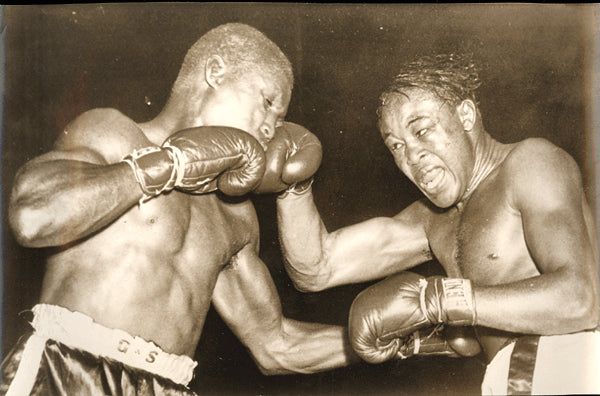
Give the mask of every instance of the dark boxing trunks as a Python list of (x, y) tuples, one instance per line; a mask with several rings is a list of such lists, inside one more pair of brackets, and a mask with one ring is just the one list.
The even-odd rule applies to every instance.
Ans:
[(0, 386), (0, 395), (118, 395), (196, 395), (185, 386), (190, 382), (195, 364), (191, 358), (166, 353), (154, 344), (129, 335), (121, 330), (109, 329), (99, 325), (83, 314), (72, 312), (60, 307), (38, 304), (33, 310), (35, 315), (33, 322), (34, 332), (27, 337), (22, 337), (2, 364), (2, 382)]

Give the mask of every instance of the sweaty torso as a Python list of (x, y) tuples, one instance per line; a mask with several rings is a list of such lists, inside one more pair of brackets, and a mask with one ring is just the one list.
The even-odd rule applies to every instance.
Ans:
[(173, 191), (139, 206), (134, 207), (105, 229), (81, 242), (49, 257), (41, 301), (58, 305), (90, 315), (99, 323), (110, 328), (118, 328), (156, 343), (168, 352), (192, 355), (200, 335), (218, 273), (241, 248), (248, 244), (257, 227), (253, 209), (248, 201), (236, 204), (223, 203), (215, 194), (193, 196)]
[(97, 322), (109, 328), (118, 328), (157, 344), (167, 352), (192, 356), (201, 332), (216, 281), (220, 272), (242, 248), (258, 243), (258, 222), (252, 203), (248, 200), (227, 200), (216, 193), (197, 195), (185, 194), (174, 190), (153, 198), (142, 204), (133, 206), (107, 226), (87, 237), (55, 249), (49, 257), (40, 302), (59, 305), (92, 317)]
[[(461, 205), (442, 210), (432, 208), (431, 220), (428, 229), (428, 238), (433, 255), (445, 269), (449, 277), (469, 278), (475, 285), (494, 285), (528, 278), (540, 274), (527, 248), (520, 213), (511, 207), (506, 192), (507, 176), (501, 163), (478, 187), (472, 195)], [(512, 334), (489, 328), (477, 327), (476, 332), (488, 359), (492, 357)]]

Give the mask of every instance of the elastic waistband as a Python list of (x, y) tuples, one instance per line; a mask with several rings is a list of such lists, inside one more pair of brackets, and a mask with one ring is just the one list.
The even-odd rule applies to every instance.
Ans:
[(34, 317), (31, 324), (34, 328), (37, 335), (45, 338), (54, 340), (70, 347), (86, 351), (97, 356), (112, 359), (132, 367), (169, 379), (175, 383), (187, 386), (193, 377), (193, 373), (197, 363), (187, 356), (171, 354), (163, 351), (159, 346), (138, 336), (132, 336), (123, 330), (107, 328), (95, 322), (88, 316), (79, 312), (73, 312), (63, 307), (46, 304), (39, 304), (33, 307)]

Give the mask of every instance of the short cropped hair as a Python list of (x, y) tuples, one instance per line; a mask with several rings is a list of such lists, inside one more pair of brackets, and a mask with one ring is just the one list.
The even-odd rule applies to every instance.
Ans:
[(261, 75), (270, 75), (276, 78), (284, 79), (292, 88), (293, 84), (293, 75), (291, 63), (276, 44), (258, 30), (250, 26), (239, 23), (228, 23), (212, 29), (198, 39), (188, 51), (182, 64), (174, 89), (179, 85), (187, 85), (198, 78), (199, 73), (204, 73), (206, 61), (211, 55), (219, 55), (224, 61), (228, 69), (228, 77), (239, 78), (249, 72), (255, 72)]
[(444, 55), (428, 56), (406, 63), (400, 67), (401, 72), (394, 77), (392, 81), (380, 96), (377, 113), (381, 117), (381, 112), (389, 95), (403, 93), (412, 88), (418, 88), (431, 93), (442, 100), (457, 104), (464, 100), (469, 99), (476, 103), (475, 91), (481, 84), (479, 77), (479, 70), (473, 62), (470, 54), (461, 55), (457, 54), (442, 54)]

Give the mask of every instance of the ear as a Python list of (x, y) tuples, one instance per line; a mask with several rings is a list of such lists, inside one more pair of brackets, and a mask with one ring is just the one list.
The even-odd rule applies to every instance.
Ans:
[(464, 129), (464, 130), (468, 132), (472, 130), (475, 124), (477, 113), (476, 107), (472, 100), (466, 99), (459, 104), (457, 108), (458, 114)]
[(207, 84), (213, 88), (217, 88), (222, 82), (226, 73), (227, 68), (225, 63), (223, 59), (218, 55), (211, 55), (207, 60), (205, 66), (205, 77)]

